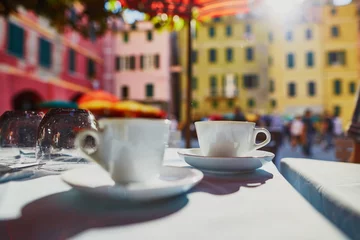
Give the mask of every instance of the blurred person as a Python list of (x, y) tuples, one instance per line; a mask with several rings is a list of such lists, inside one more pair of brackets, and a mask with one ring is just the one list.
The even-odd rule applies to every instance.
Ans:
[(301, 116), (297, 116), (292, 122), (290, 126), (291, 141), (291, 145), (294, 151), (295, 150), (296, 150), (297, 145), (301, 144), (301, 138), (303, 131), (304, 125), (302, 121)]
[(244, 113), (242, 111), (240, 107), (236, 107), (234, 113), (234, 121), (247, 121), (247, 120)]
[(343, 134), (343, 127), (342, 120), (340, 118), (338, 113), (337, 112), (334, 116), (333, 123), (334, 127), (333, 125), (333, 133), (335, 137), (341, 137)]
[(303, 121), (304, 126), (303, 131), (303, 136), (302, 140), (303, 144), (303, 152), (305, 156), (310, 157), (312, 156), (312, 147), (314, 140), (314, 136), (315, 138), (316, 131), (312, 117), (312, 113), (311, 110), (307, 109), (304, 114)]
[(177, 131), (178, 129), (178, 125), (179, 125), (177, 120), (175, 116), (172, 114), (169, 115), (170, 125), (170, 131)]
[(271, 117), (271, 119), (269, 123), (270, 130), (273, 131), (278, 131), (283, 132), (284, 128), (284, 124), (283, 120), (279, 114), (274, 112), (270, 117)]
[(325, 140), (325, 144), (326, 142), (324, 149), (326, 151), (332, 148), (333, 144), (333, 138), (334, 126), (333, 119), (329, 113), (327, 112), (325, 112), (323, 122), (323, 132)]

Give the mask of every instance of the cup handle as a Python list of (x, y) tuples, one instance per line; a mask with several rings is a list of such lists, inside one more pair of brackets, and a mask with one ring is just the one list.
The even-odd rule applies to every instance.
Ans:
[[(271, 135), (269, 131), (267, 129), (263, 128), (256, 128), (254, 129), (253, 138), (253, 144), (254, 142), (253, 149), (251, 150), (256, 150), (265, 146), (271, 141)], [(266, 139), (262, 142), (257, 144), (256, 141), (256, 136), (260, 133), (264, 133), (266, 135)]]
[[(79, 150), (86, 156), (87, 156), (89, 160), (91, 160), (105, 168), (106, 164), (102, 162), (102, 160), (99, 155), (99, 148), (102, 144), (102, 139), (99, 132), (89, 129), (91, 130), (83, 130), (77, 134), (74, 143), (75, 147)], [(96, 148), (94, 152), (90, 153), (89, 153), (83, 148), (84, 142), (87, 136), (90, 136), (94, 138), (95, 142), (95, 146)]]

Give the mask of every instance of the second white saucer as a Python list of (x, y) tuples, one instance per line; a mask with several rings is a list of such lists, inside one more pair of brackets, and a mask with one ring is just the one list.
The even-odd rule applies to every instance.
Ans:
[(250, 153), (249, 156), (239, 157), (209, 157), (203, 155), (200, 148), (194, 148), (192, 149), (182, 149), (177, 152), (185, 161), (185, 162), (194, 167), (206, 172), (211, 172), (215, 173), (228, 174), (253, 171), (261, 167), (266, 163), (271, 161), (276, 156), (270, 152), (257, 150)]
[(166, 166), (162, 167), (159, 176), (147, 182), (141, 183), (130, 183), (126, 185), (118, 185), (112, 180), (107, 172), (97, 165), (93, 165), (70, 170), (62, 174), (62, 180), (79, 191), (99, 197), (130, 201), (148, 201), (171, 197), (185, 193), (203, 179), (203, 173), (195, 169), (191, 169), (178, 167), (170, 167)]

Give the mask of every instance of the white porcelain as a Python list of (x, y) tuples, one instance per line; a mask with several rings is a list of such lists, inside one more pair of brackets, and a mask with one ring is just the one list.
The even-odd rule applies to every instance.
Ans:
[[(118, 183), (140, 182), (150, 180), (158, 175), (163, 162), (163, 156), (168, 140), (169, 135), (170, 121), (166, 120), (136, 119), (116, 119), (100, 119), (99, 124), (101, 130), (97, 131), (91, 130), (86, 130), (79, 133), (75, 140), (75, 146), (81, 151), (90, 159), (102, 166), (110, 175), (113, 180)], [(87, 136), (91, 136), (95, 139), (96, 149), (93, 153), (89, 153), (82, 147), (84, 140)]]
[(266, 162), (271, 162), (275, 155), (271, 152), (256, 150), (250, 153), (249, 152), (249, 156), (236, 157), (214, 157), (204, 156), (199, 148), (195, 148), (191, 149), (182, 149), (178, 151), (179, 156), (181, 156), (185, 161), (185, 162), (194, 167), (206, 172), (223, 173), (236, 173), (253, 171), (263, 166)]
[(169, 167), (165, 166), (161, 168), (158, 176), (150, 181), (145, 182), (131, 183), (124, 185), (117, 184), (112, 180), (107, 172), (97, 165), (92, 165), (81, 168), (70, 170), (62, 174), (62, 180), (74, 188), (82, 192), (98, 197), (115, 199), (129, 201), (148, 201), (171, 197), (185, 193), (203, 179), (203, 173), (195, 169), (175, 167)]
[[(220, 157), (233, 157), (246, 156), (248, 153), (265, 146), (270, 142), (271, 136), (268, 130), (264, 128), (255, 128), (255, 123), (235, 121), (200, 121), (195, 123), (195, 125), (200, 147), (203, 155), (205, 156)], [(266, 136), (266, 139), (262, 143), (256, 144), (256, 135), (263, 132)]]

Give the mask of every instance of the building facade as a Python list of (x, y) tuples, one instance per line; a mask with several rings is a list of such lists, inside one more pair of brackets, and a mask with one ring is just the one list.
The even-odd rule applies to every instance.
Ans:
[[(193, 36), (194, 47), (193, 60), (193, 98), (192, 111), (193, 119), (197, 119), (214, 114), (222, 114), (233, 111), (234, 106), (240, 106), (247, 112), (255, 111), (261, 113), (269, 113), (276, 112), (280, 114), (294, 116), (303, 114), (305, 109), (310, 109), (316, 114), (321, 114), (325, 111), (334, 114), (340, 114), (345, 126), (350, 121), (355, 104), (355, 97), (360, 81), (359, 39), (358, 29), (359, 17), (357, 4), (353, 3), (343, 6), (337, 6), (321, 1), (305, 1), (288, 12), (288, 15), (274, 11), (267, 6), (261, 6), (252, 13), (241, 17), (224, 17), (200, 24), (197, 29), (197, 34)], [(185, 120), (185, 108), (186, 72), (184, 68), (181, 80), (182, 86), (181, 121)], [(186, 45), (185, 30), (180, 37), (182, 52), (185, 52)], [(185, 66), (186, 55), (182, 55), (182, 65)]]
[(48, 100), (70, 100), (74, 99), (81, 94), (90, 90), (103, 87), (102, 78), (103, 70), (102, 39), (93, 42), (83, 38), (78, 34), (70, 30), (66, 29), (64, 33), (60, 34), (51, 27), (46, 19), (37, 16), (31, 12), (26, 11), (20, 8), (19, 13), (11, 15), (8, 19), (0, 18), (0, 114), (6, 110), (15, 109), (33, 109), (37, 103)]
[(170, 85), (171, 73), (171, 55), (170, 57), (171, 44), (170, 33), (167, 31), (159, 31), (155, 30), (151, 22), (143, 21), (139, 21), (133, 25), (125, 24), (115, 38), (115, 56), (114, 60), (115, 64), (115, 82), (114, 87), (116, 95), (123, 100), (134, 100), (159, 107), (167, 111), (171, 100), (171, 89)]

